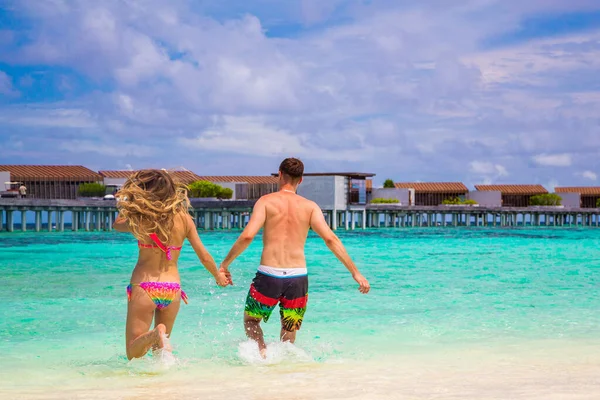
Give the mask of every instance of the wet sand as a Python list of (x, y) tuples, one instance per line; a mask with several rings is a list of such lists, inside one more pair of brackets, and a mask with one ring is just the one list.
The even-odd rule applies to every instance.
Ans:
[(341, 361), (324, 363), (306, 362), (295, 358), (291, 363), (285, 354), (272, 364), (265, 363), (246, 357), (247, 365), (231, 366), (213, 364), (209, 361), (191, 366), (158, 367), (155, 363), (146, 360), (138, 362), (148, 364), (134, 373), (117, 375), (106, 372), (85, 377), (70, 379), (60, 385), (45, 385), (38, 387), (4, 387), (0, 392), (0, 397), (7, 399), (179, 399), (183, 398), (276, 400), (315, 399), (373, 400), (378, 399), (507, 399), (549, 400), (600, 399), (600, 355), (596, 354), (597, 345), (590, 343), (580, 345), (571, 343), (545, 342), (531, 348), (529, 352), (520, 347), (461, 349), (452, 349), (444, 353), (414, 354), (409, 357), (386, 357), (363, 362)]

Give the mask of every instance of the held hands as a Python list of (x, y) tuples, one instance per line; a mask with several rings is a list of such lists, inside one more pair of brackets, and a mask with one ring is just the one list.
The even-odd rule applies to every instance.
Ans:
[(367, 279), (359, 273), (357, 273), (353, 275), (354, 280), (359, 284), (359, 291), (364, 294), (368, 293), (370, 289), (370, 285)]
[(223, 287), (229, 285), (233, 285), (232, 279), (231, 278), (231, 274), (228, 270), (227, 268), (222, 265), (219, 269), (217, 275), (215, 278), (217, 282), (218, 285)]
[(222, 272), (218, 272), (216, 276), (215, 277), (216, 284), (222, 287), (224, 287), (228, 285), (229, 284), (229, 280), (226, 275)]

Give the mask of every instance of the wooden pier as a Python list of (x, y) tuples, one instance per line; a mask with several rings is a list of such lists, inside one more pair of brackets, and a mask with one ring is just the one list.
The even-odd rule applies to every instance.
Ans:
[(367, 206), (366, 213), (367, 227), (421, 227), (444, 226), (457, 227), (461, 226), (484, 227), (548, 226), (561, 227), (567, 226), (600, 227), (600, 209), (584, 208), (544, 207), (486, 207), (462, 206), (398, 206), (377, 204)]
[[(27, 217), (35, 214), (35, 222), (33, 228), (36, 232), (43, 231), (56, 231), (63, 232), (67, 228), (73, 231), (111, 231), (118, 213), (115, 200), (102, 200), (90, 199), (68, 200), (21, 199), (9, 198), (0, 198), (0, 231), (15, 232), (16, 217), (20, 220), (19, 231), (27, 231)], [(204, 230), (244, 228), (255, 201), (200, 201), (191, 199), (192, 207), (190, 212), (197, 226)], [(64, 221), (69, 218), (71, 223), (67, 226)], [(43, 216), (47, 226), (42, 225)]]
[[(510, 227), (523, 226), (582, 227), (600, 227), (600, 209), (588, 208), (534, 207), (523, 208), (456, 206), (404, 206), (377, 204), (343, 210), (322, 210), (332, 229), (404, 228), (413, 227)], [(26, 231), (28, 216), (34, 217), (33, 231), (63, 231), (67, 228), (73, 231), (111, 231), (117, 214), (116, 202), (112, 200), (81, 199), (77, 200), (56, 200), (0, 198), (0, 231), (15, 232), (15, 223), (19, 222), (19, 230)], [(249, 220), (254, 201), (203, 201), (192, 199), (190, 213), (199, 229), (207, 230), (222, 229), (243, 229)], [(44, 216), (47, 222), (45, 227), (41, 224)], [(64, 222), (68, 219), (72, 222), (68, 225)]]

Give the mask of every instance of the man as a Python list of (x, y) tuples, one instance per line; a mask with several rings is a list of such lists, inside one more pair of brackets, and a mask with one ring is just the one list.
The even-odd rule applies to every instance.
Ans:
[(361, 275), (349, 256), (340, 240), (329, 227), (318, 205), (296, 194), (297, 187), (302, 181), (304, 167), (300, 159), (288, 158), (281, 163), (279, 169), (279, 191), (262, 197), (256, 203), (248, 225), (237, 240), (221, 265), (221, 269), (230, 279), (229, 266), (250, 244), (260, 229), (264, 227), (261, 264), (250, 288), (245, 305), (244, 323), (247, 336), (258, 343), (261, 356), (266, 359), (266, 346), (260, 324), (261, 320), (267, 321), (275, 307), (279, 302), (281, 322), (281, 340), (294, 343), (297, 331), (301, 327), (307, 304), (308, 280), (304, 248), (310, 227), (323, 239), (328, 247), (352, 274), (359, 287), (360, 293), (368, 293), (370, 287), (368, 281)]
[(22, 183), (20, 187), (19, 186), (19, 191), (21, 198), (26, 198), (26, 194), (27, 190), (26, 186)]

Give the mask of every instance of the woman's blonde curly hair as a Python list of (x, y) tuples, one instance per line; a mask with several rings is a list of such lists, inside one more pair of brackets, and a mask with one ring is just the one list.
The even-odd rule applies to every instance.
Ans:
[(135, 172), (125, 183), (116, 195), (118, 208), (121, 216), (127, 219), (133, 233), (138, 240), (147, 241), (149, 234), (156, 233), (164, 244), (168, 243), (174, 223), (174, 217), (182, 212), (187, 212), (190, 207), (186, 186), (173, 180), (167, 171), (150, 169)]

